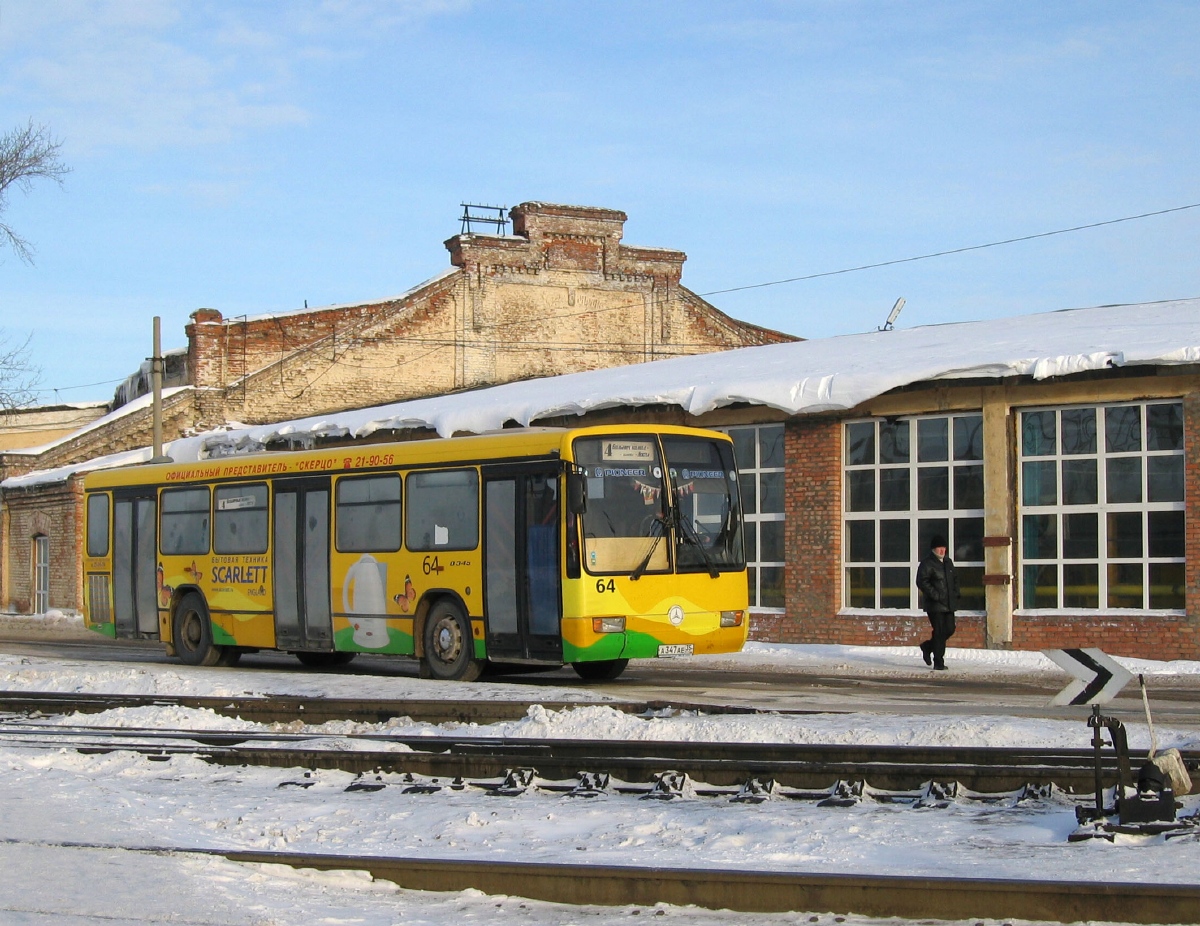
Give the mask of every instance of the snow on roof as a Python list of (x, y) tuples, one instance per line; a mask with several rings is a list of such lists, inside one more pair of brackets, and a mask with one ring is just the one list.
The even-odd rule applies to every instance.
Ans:
[[(1200, 363), (1200, 298), (1146, 304), (1107, 306), (984, 321), (955, 323), (760, 346), (506, 384), (489, 388), (259, 426), (224, 429), (173, 442), (167, 451), (177, 462), (256, 450), (275, 440), (369, 435), (384, 429), (429, 428), (446, 437), (461, 432), (479, 433), (501, 428), (510, 420), (525, 426), (540, 419), (624, 406), (672, 405), (696, 415), (738, 403), (766, 406), (792, 415), (850, 409), (898, 387), (922, 381), (1029, 376), (1039, 379), (1138, 364), (1164, 365)], [(5, 480), (3, 488), (30, 483), (38, 474)], [(76, 470), (95, 468), (89, 462)]]
[(0, 489), (10, 490), (63, 483), (78, 473), (121, 467), (148, 462), (152, 456), (152, 448), (140, 448), (135, 450), (119, 452), (90, 460), (84, 463), (68, 465), (49, 470), (36, 471), (20, 476), (11, 477), (0, 482)]
[[(128, 403), (105, 415), (92, 420), (80, 428), (58, 439), (36, 447), (4, 451), (8, 455), (39, 455), (91, 431), (95, 430), (132, 413), (148, 407), (152, 404), (153, 395), (149, 393)], [(187, 386), (164, 388), (162, 394), (164, 400), (177, 393), (193, 387)]]
[(919, 327), (754, 347), (512, 383), (484, 389), (213, 434), (204, 441), (207, 452), (239, 443), (260, 446), (280, 438), (343, 436), (364, 437), (380, 429), (431, 428), (443, 436), (500, 429), (509, 420), (525, 425), (540, 419), (622, 406), (674, 405), (696, 415), (737, 403), (761, 405), (795, 415), (849, 409), (895, 388), (921, 381), (1026, 375), (1039, 379), (1126, 365), (1200, 363), (1200, 298), (1157, 303), (1078, 309), (1014, 318)]

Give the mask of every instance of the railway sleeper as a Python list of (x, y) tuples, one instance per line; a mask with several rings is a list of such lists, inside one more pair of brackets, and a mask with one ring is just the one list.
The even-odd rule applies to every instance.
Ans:
[(693, 782), (687, 773), (672, 770), (655, 773), (653, 783), (649, 791), (639, 799), (645, 800), (672, 800), (697, 796)]
[[(489, 779), (441, 778), (377, 769), (359, 774), (344, 790), (348, 792), (374, 793), (395, 786), (404, 794), (434, 794), (447, 790), (461, 791), (471, 787), (496, 796), (517, 796), (533, 791), (573, 797), (626, 796), (644, 800), (725, 799), (733, 803), (756, 803), (780, 799), (812, 802), (821, 807), (847, 808), (866, 801), (882, 804), (901, 804), (917, 809), (944, 809), (953, 803), (1015, 806), (1054, 801), (1079, 801), (1078, 797), (1051, 785), (1031, 784), (1007, 792), (975, 792), (954, 781), (928, 780), (920, 789), (892, 790), (871, 787), (865, 780), (840, 780), (825, 790), (808, 790), (779, 785), (773, 778), (748, 777), (740, 786), (714, 785), (695, 781), (686, 773), (673, 770), (656, 773), (651, 784), (615, 780), (607, 771), (579, 771), (574, 779), (556, 780), (541, 778), (534, 767), (509, 767), (502, 777)], [(313, 771), (306, 771), (301, 779), (281, 782), (277, 787), (307, 789), (317, 782)]]
[(773, 798), (776, 792), (776, 783), (774, 779), (768, 779), (765, 783), (756, 778), (750, 778), (742, 785), (737, 794), (732, 797), (731, 801), (735, 803), (751, 803), (755, 804), (764, 802)]
[(576, 785), (568, 792), (568, 796), (575, 797), (593, 798), (611, 793), (611, 779), (608, 772), (581, 771), (577, 774)]
[(497, 787), (487, 792), (493, 796), (519, 796), (530, 790), (536, 790), (537, 770), (532, 768), (511, 768), (506, 770), (503, 782)]
[(931, 780), (927, 785), (924, 795), (916, 800), (912, 806), (918, 809), (944, 809), (957, 799), (959, 788), (958, 782), (940, 782)]
[(831, 787), (828, 797), (818, 801), (818, 807), (851, 807), (861, 802), (865, 789), (865, 782), (861, 780), (851, 782), (844, 780), (840, 780)]

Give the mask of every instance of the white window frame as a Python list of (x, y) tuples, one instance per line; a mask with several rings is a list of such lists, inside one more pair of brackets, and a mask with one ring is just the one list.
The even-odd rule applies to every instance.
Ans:
[(33, 614), (43, 614), (48, 611), (50, 604), (50, 538), (42, 533), (32, 537), (33, 555), (33, 577), (34, 581), (33, 608)]
[[(1150, 502), (1148, 496), (1149, 458), (1185, 455), (1185, 450), (1149, 450), (1147, 407), (1165, 405), (1183, 405), (1180, 397), (1133, 401), (1036, 406), (1018, 409), (1016, 493), (1019, 547), (1017, 614), (1043, 615), (1116, 612), (1127, 614), (1149, 613), (1159, 615), (1184, 614), (1185, 608), (1150, 608), (1151, 581), (1150, 570), (1151, 564), (1183, 564), (1186, 571), (1186, 557), (1150, 556), (1149, 512), (1182, 511), (1186, 522), (1186, 501)], [(1108, 503), (1107, 498), (1107, 460), (1116, 458), (1140, 459), (1142, 501), (1134, 503)], [(1097, 496), (1095, 504), (1063, 504), (1062, 461), (1095, 459), (1097, 474)], [(1140, 451), (1108, 452), (1106, 445), (1106, 409), (1136, 407), (1140, 409), (1141, 447)], [(1063, 515), (1097, 514), (1097, 559), (1063, 557)], [(1095, 453), (1063, 454), (1061, 412), (1077, 409), (1094, 409), (1096, 421)], [(1109, 577), (1108, 565), (1139, 564), (1142, 570), (1142, 608), (1117, 607), (1108, 605)], [(1109, 555), (1107, 514), (1140, 513), (1142, 524), (1141, 557)], [(1025, 463), (1053, 460), (1056, 474), (1056, 505), (1025, 505), (1024, 500)], [(1075, 564), (1088, 565), (1096, 563), (1098, 573), (1097, 606), (1063, 605), (1066, 589), (1064, 566)], [(1054, 559), (1028, 557), (1025, 541), (1025, 519), (1027, 515), (1053, 515), (1056, 520), (1057, 555)], [(1056, 426), (1055, 454), (1025, 456), (1025, 414), (1054, 411)], [(1057, 567), (1056, 607), (1026, 607), (1026, 566), (1044, 566)]]
[[(982, 410), (963, 410), (952, 412), (843, 420), (841, 424), (844, 448), (841, 461), (842, 483), (841, 527), (842, 533), (841, 596), (841, 614), (918, 616), (923, 614), (915, 584), (917, 567), (929, 551), (920, 549), (920, 520), (946, 520), (950, 555), (959, 570), (975, 570), (982, 582), (984, 566), (981, 549), (979, 559), (961, 559), (956, 554), (962, 543), (955, 535), (955, 519), (983, 520), (984, 508), (955, 508), (955, 470), (964, 467), (983, 467), (983, 448), (978, 459), (955, 459), (955, 420), (977, 418), (982, 429)], [(919, 471), (942, 465), (948, 468), (948, 507), (944, 509), (919, 509)], [(909, 422), (909, 459), (907, 463), (880, 463), (880, 423)], [(947, 460), (923, 461), (918, 459), (918, 422), (940, 420), (947, 421)], [(907, 519), (909, 527), (909, 561), (883, 561), (880, 522)], [(880, 472), (908, 469), (909, 505), (907, 509), (880, 510)], [(881, 569), (908, 569), (909, 608), (882, 605)], [(875, 426), (875, 450), (873, 463), (850, 465), (849, 427), (868, 423)], [(874, 530), (874, 560), (851, 561), (850, 522), (871, 522)], [(874, 511), (851, 511), (850, 473), (873, 472)], [(874, 602), (872, 606), (852, 604), (850, 569), (871, 568), (874, 572)], [(984, 609), (960, 608), (958, 614), (985, 615)]]
[[(778, 568), (784, 571), (785, 583), (787, 564), (785, 560), (762, 560), (761, 523), (781, 523), (780, 530), (785, 532), (786, 506), (785, 456), (779, 466), (761, 466), (762, 432), (767, 429), (778, 429), (780, 433), (780, 452), (783, 457), (786, 435), (784, 424), (780, 422), (757, 425), (733, 426), (719, 428), (722, 432), (733, 436), (734, 432), (753, 431), (755, 454), (753, 460), (735, 459), (740, 479), (744, 481), (752, 479), (755, 486), (755, 509), (752, 513), (746, 508), (744, 492), (742, 498), (744, 530), (748, 533), (753, 530), (755, 557), (747, 559), (750, 610), (754, 613), (773, 614), (784, 614), (787, 607), (761, 606), (761, 569), (766, 568)], [(784, 483), (782, 490), (782, 506), (785, 510), (763, 513), (759, 509), (762, 497), (763, 474), (777, 474)], [(786, 557), (786, 543), (783, 552)]]

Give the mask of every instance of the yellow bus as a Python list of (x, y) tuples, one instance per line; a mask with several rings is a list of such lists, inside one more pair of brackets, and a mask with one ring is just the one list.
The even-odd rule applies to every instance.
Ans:
[(364, 652), (416, 657), (424, 678), (473, 680), (487, 664), (571, 665), (583, 679), (616, 679), (630, 659), (739, 651), (746, 641), (748, 594), (737, 476), (731, 440), (718, 432), (670, 426), (631, 426), (509, 430), (479, 436), (225, 457), (192, 463), (149, 464), (90, 473), (85, 479), (85, 616), (88, 627), (114, 638), (161, 640), (170, 654), (191, 665), (233, 665), (243, 653), (273, 648), (295, 654), (305, 665), (336, 665)]

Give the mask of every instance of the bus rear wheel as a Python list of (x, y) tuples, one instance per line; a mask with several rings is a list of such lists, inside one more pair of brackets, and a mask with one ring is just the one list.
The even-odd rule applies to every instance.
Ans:
[(348, 664), (358, 655), (353, 652), (295, 652), (295, 656), (304, 666), (312, 668), (324, 668), (340, 666)]
[(468, 619), (456, 603), (445, 599), (433, 605), (427, 617), (424, 630), (424, 660), (432, 678), (442, 680), (474, 681), (479, 678), (483, 668), (483, 661), (474, 658), (474, 644)]
[(571, 663), (572, 668), (580, 678), (590, 681), (604, 681), (613, 680), (619, 677), (628, 665), (629, 659), (615, 659), (609, 660)]
[(173, 643), (176, 653), (185, 664), (209, 667), (218, 665), (224, 654), (224, 648), (215, 646), (213, 642), (210, 616), (203, 597), (194, 592), (183, 595), (174, 612), (172, 628)]

